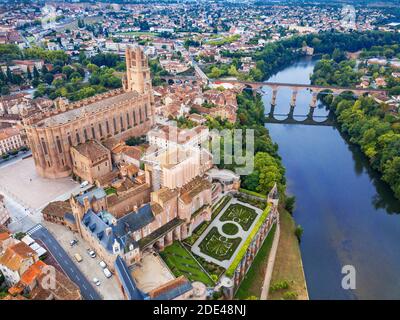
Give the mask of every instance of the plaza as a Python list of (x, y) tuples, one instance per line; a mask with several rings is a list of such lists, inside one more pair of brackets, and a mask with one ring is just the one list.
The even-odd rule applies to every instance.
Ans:
[(31, 156), (30, 158), (22, 159), (5, 166), (0, 167), (0, 193), (2, 193), (6, 196), (11, 198), (25, 208), (33, 212), (40, 210), (51, 201), (68, 199), (71, 193), (79, 193), (81, 190), (79, 184), (70, 178), (52, 179), (41, 178), (36, 172), (33, 158)]

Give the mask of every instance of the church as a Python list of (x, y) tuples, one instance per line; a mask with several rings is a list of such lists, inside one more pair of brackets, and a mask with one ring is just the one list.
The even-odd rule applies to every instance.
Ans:
[[(25, 129), (34, 160), (36, 169), (39, 175), (46, 178), (56, 178), (67, 177), (73, 173), (76, 160), (71, 149), (85, 149), (84, 143), (94, 144), (89, 141), (98, 141), (105, 142), (109, 139), (114, 138), (124, 140), (129, 137), (144, 135), (149, 131), (154, 123), (154, 102), (150, 71), (147, 58), (139, 46), (126, 48), (126, 74), (123, 80), (123, 88), (110, 91), (72, 103), (59, 98), (56, 102), (56, 108), (32, 115), (23, 119)], [(100, 159), (101, 163), (92, 165), (101, 165), (103, 171), (105, 166), (110, 166), (109, 160)]]

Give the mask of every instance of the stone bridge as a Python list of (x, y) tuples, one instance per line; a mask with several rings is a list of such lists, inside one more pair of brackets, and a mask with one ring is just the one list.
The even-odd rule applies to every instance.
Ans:
[(381, 89), (357, 88), (330, 86), (324, 86), (308, 84), (298, 84), (274, 82), (253, 82), (249, 81), (227, 80), (209, 79), (203, 72), (200, 74), (196, 71), (196, 76), (165, 76), (160, 78), (171, 84), (190, 84), (203, 83), (207, 84), (211, 83), (215, 85), (221, 84), (229, 84), (243, 86), (254, 91), (255, 92), (260, 89), (267, 86), (267, 87), (271, 88), (272, 92), (271, 105), (275, 105), (278, 91), (281, 88), (288, 88), (292, 90), (291, 100), (290, 104), (294, 106), (296, 103), (298, 92), (304, 89), (308, 90), (312, 92), (312, 96), (310, 104), (311, 107), (315, 107), (317, 103), (317, 97), (321, 92), (326, 91), (330, 92), (334, 95), (339, 95), (344, 92), (352, 92), (354, 95), (359, 96), (365, 94), (380, 95), (387, 96), (387, 90)]
[[(265, 123), (270, 123), (293, 124), (309, 125), (320, 126), (332, 126), (334, 123), (334, 119), (333, 112), (329, 111), (328, 115), (324, 116), (318, 116), (314, 115), (315, 107), (309, 106), (308, 114), (302, 115), (295, 115), (294, 112), (295, 106), (290, 106), (290, 110), (288, 114), (281, 114), (275, 113), (275, 106), (271, 104), (271, 109), (269, 113), (265, 115)], [(277, 119), (277, 117), (285, 117), (282, 119)], [(297, 119), (302, 118), (304, 119)]]
[(226, 80), (212, 80), (211, 82), (216, 85), (220, 84), (227, 83), (234, 85), (241, 85), (254, 91), (258, 90), (266, 86), (272, 89), (272, 94), (271, 105), (276, 105), (276, 101), (277, 93), (280, 88), (288, 88), (292, 90), (291, 100), (290, 105), (295, 107), (298, 92), (304, 89), (310, 90), (312, 92), (312, 96), (310, 104), (311, 107), (316, 107), (318, 94), (324, 91), (328, 91), (335, 95), (339, 95), (344, 92), (352, 92), (354, 95), (359, 96), (367, 93), (369, 94), (382, 95), (387, 96), (387, 90), (379, 89), (370, 89), (342, 87), (330, 86), (323, 86), (308, 84), (293, 84), (289, 83), (269, 82), (254, 82), (248, 81)]

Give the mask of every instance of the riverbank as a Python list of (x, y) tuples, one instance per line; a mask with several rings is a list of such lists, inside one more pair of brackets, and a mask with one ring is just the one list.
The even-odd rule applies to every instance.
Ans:
[[(280, 212), (280, 236), (278, 248), (274, 264), (268, 297), (269, 300), (279, 300), (284, 299), (288, 296), (295, 296), (287, 293), (293, 292), (296, 296), (296, 299), (301, 300), (308, 300), (308, 292), (303, 267), (299, 243), (295, 234), (295, 222), (292, 216), (286, 210), (282, 209)], [(287, 289), (273, 290), (276, 285), (285, 281), (288, 285)]]

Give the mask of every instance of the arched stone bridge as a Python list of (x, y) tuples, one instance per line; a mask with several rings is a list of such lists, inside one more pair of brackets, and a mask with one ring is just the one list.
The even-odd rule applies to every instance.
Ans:
[(255, 91), (261, 88), (266, 86), (272, 89), (271, 105), (275, 105), (276, 101), (277, 93), (280, 88), (288, 88), (292, 90), (291, 101), (290, 105), (295, 107), (298, 92), (304, 89), (309, 89), (312, 93), (312, 98), (310, 104), (311, 107), (316, 107), (318, 94), (324, 91), (330, 91), (334, 95), (338, 95), (344, 92), (352, 92), (354, 95), (359, 96), (367, 93), (369, 94), (382, 95), (387, 96), (387, 90), (379, 89), (370, 89), (342, 87), (330, 86), (323, 86), (308, 84), (293, 84), (289, 83), (269, 82), (252, 82), (248, 81), (226, 80), (212, 80), (211, 82), (216, 85), (225, 83), (229, 83), (233, 85), (242, 85)]
[(344, 92), (352, 92), (354, 95), (359, 96), (367, 93), (369, 94), (382, 95), (387, 96), (387, 90), (381, 89), (371, 89), (329, 86), (323, 86), (308, 84), (298, 84), (274, 82), (255, 82), (247, 81), (229, 80), (207, 79), (199, 76), (196, 72), (196, 76), (165, 76), (160, 78), (164, 80), (169, 84), (193, 84), (206, 82), (207, 84), (211, 83), (215, 85), (226, 83), (234, 85), (241, 85), (254, 91), (258, 90), (266, 86), (272, 89), (271, 106), (276, 104), (277, 93), (280, 88), (288, 88), (292, 90), (291, 101), (290, 105), (295, 106), (298, 92), (305, 88), (312, 92), (312, 96), (310, 104), (311, 107), (316, 107), (317, 101), (317, 96), (323, 91), (329, 91), (334, 95), (338, 95)]

